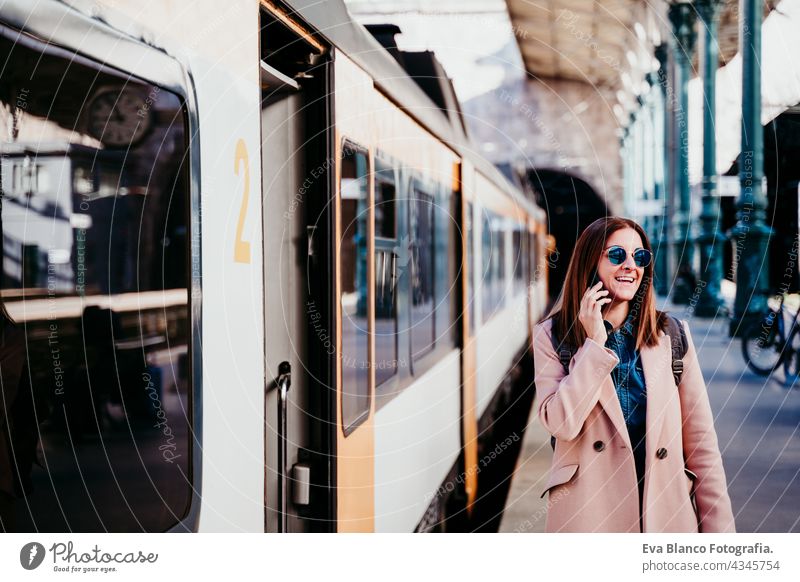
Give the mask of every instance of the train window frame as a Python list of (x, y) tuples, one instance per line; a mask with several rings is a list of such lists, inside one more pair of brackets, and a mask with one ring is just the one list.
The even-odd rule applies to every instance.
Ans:
[(374, 244), (374, 230), (371, 224), (374, 186), (373, 163), (369, 148), (361, 145), (350, 137), (343, 137), (340, 142), (341, 146), (340, 155), (336, 157), (340, 168), (336, 194), (338, 198), (336, 223), (339, 237), (343, 237), (342, 194), (342, 163), (346, 152), (351, 152), (355, 155), (363, 155), (366, 160), (365, 178), (366, 182), (366, 195), (365, 204), (367, 232), (367, 256), (366, 267), (367, 286), (366, 284), (367, 328), (366, 332), (367, 344), (366, 364), (368, 364), (366, 376), (366, 401), (364, 406), (358, 408), (359, 412), (348, 423), (345, 418), (344, 362), (346, 355), (343, 347), (344, 335), (344, 316), (342, 308), (342, 265), (341, 240), (337, 240), (337, 271), (340, 283), (337, 289), (335, 302), (339, 318), (338, 359), (339, 410), (341, 422), (341, 429), (345, 438), (352, 434), (369, 419), (373, 396), (373, 375), (369, 367), (374, 356), (372, 336), (374, 328), (374, 293), (369, 283), (372, 270), (370, 247)]
[(104, 22), (90, 17), (65, 4), (52, 0), (41, 0), (33, 9), (23, 0), (10, 0), (6, 7), (11, 8), (0, 17), (0, 27), (18, 34), (14, 37), (20, 42), (26, 42), (37, 50), (42, 46), (51, 54), (68, 58), (77, 63), (85, 63), (92, 67), (101, 67), (142, 83), (168, 91), (178, 98), (185, 131), (184, 142), (186, 164), (182, 168), (185, 180), (187, 244), (185, 262), (187, 269), (187, 319), (189, 327), (187, 338), (188, 425), (190, 430), (188, 467), (190, 478), (186, 486), (190, 488), (186, 510), (166, 531), (171, 532), (195, 531), (198, 527), (202, 493), (203, 407), (202, 336), (203, 315), (202, 310), (202, 265), (191, 263), (192, 256), (201, 256), (200, 181), (199, 116), (193, 78), (188, 66), (158, 49), (119, 31)]

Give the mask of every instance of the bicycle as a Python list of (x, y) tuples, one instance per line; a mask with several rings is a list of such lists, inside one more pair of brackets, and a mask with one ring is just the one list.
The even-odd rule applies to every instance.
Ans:
[[(795, 312), (787, 333), (785, 319), (785, 314), (788, 310), (785, 306), (785, 294), (781, 294), (778, 309), (771, 309), (763, 319), (749, 327), (742, 335), (741, 349), (744, 359), (748, 367), (756, 373), (763, 376), (768, 376), (783, 364), (788, 378), (790, 373), (795, 374), (800, 366), (800, 352), (793, 347), (793, 340), (800, 332), (800, 328), (797, 324), (800, 310)], [(798, 357), (792, 357), (797, 351)]]

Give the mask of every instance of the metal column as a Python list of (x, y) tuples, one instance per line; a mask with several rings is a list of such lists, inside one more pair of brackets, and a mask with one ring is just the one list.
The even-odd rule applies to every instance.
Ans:
[(716, 194), (717, 190), (716, 144), (715, 125), (716, 75), (719, 56), (717, 37), (719, 11), (723, 0), (695, 0), (702, 28), (703, 47), (702, 56), (704, 110), (703, 127), (703, 186), (702, 206), (700, 218), (700, 232), (697, 238), (700, 254), (700, 279), (698, 283), (695, 313), (701, 316), (716, 316), (723, 303), (720, 291), (724, 236), (719, 230), (719, 223), (721, 216), (719, 199)]
[(672, 122), (675, 141), (675, 157), (674, 180), (678, 202), (675, 215), (676, 226), (673, 244), (677, 270), (672, 300), (678, 304), (688, 304), (696, 284), (693, 262), (692, 209), (690, 192), (688, 154), (689, 141), (688, 126), (688, 86), (690, 75), (691, 60), (696, 36), (694, 28), (695, 12), (691, 2), (676, 2), (669, 7), (669, 17), (673, 28), (674, 83), (677, 99), (673, 108)]
[(772, 230), (765, 222), (767, 201), (763, 186), (763, 131), (761, 123), (761, 27), (762, 21), (761, 2), (757, 0), (741, 0), (741, 38), (740, 53), (742, 57), (742, 143), (739, 164), (740, 194), (737, 204), (737, 223), (728, 233), (734, 245), (734, 260), (736, 264), (736, 294), (733, 317), (730, 326), (730, 335), (739, 336), (747, 327), (761, 318), (767, 306), (767, 298), (769, 293), (767, 252)]

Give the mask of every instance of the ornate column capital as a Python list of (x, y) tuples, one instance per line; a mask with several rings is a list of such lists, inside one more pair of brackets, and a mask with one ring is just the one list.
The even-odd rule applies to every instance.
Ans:
[(672, 25), (673, 33), (676, 43), (676, 54), (678, 58), (688, 61), (691, 59), (694, 49), (697, 35), (695, 30), (696, 14), (694, 3), (689, 1), (675, 1), (670, 4), (669, 11), (669, 19)]
[(701, 20), (707, 25), (718, 18), (722, 7), (724, 4), (724, 0), (695, 0), (694, 3), (697, 13)]

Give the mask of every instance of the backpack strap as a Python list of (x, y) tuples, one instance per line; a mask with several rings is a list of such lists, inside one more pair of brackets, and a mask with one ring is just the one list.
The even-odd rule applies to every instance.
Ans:
[(688, 349), (688, 344), (685, 330), (681, 322), (675, 317), (666, 313), (666, 332), (670, 337), (671, 341), (672, 361), (672, 370), (674, 379), (676, 386), (680, 386), (683, 370), (683, 359)]
[[(571, 347), (566, 343), (559, 340), (556, 336), (554, 329), (551, 326), (551, 345), (558, 356), (564, 371), (565, 375), (569, 375), (569, 367), (573, 354)], [(555, 437), (551, 435), (550, 441), (551, 447), (554, 451), (556, 441)]]

